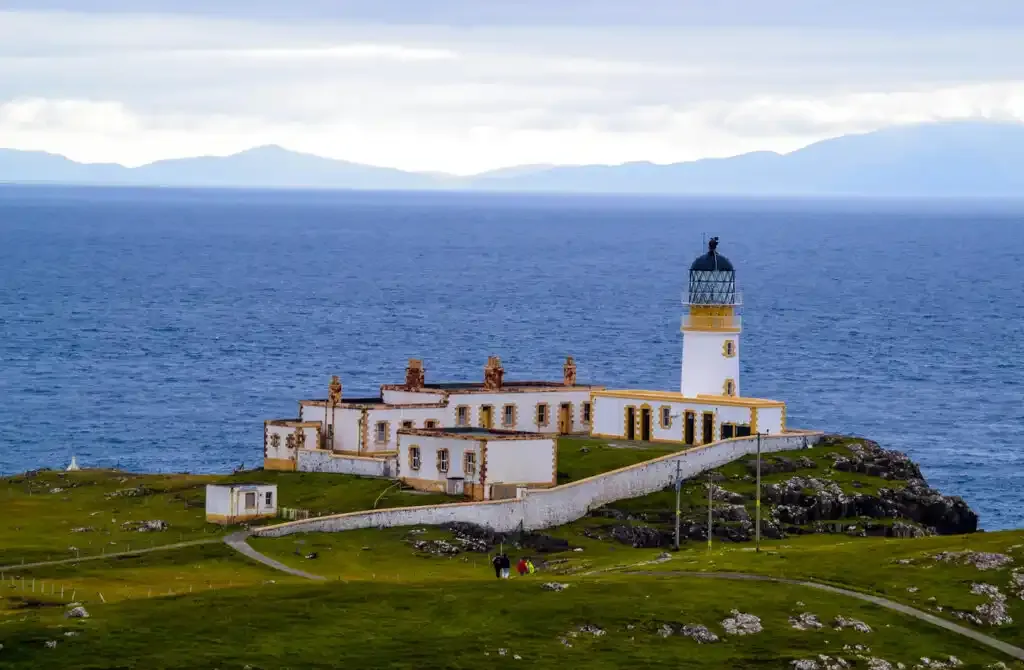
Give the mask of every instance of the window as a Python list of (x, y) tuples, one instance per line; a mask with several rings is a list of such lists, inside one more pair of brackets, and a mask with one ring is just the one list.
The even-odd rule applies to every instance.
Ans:
[(735, 425), (728, 423), (723, 423), (721, 426), (721, 439), (725, 440), (733, 438), (735, 435)]
[(736, 344), (734, 340), (726, 340), (723, 344), (723, 356), (728, 357), (734, 357), (736, 354)]
[(582, 422), (586, 424), (591, 423), (592, 410), (592, 406), (591, 402), (587, 401), (582, 403), (582, 409), (581, 413), (582, 417)]
[(414, 421), (410, 420), (404, 420), (401, 425), (403, 429), (413, 429), (414, 427)]
[(476, 473), (476, 452), (466, 452), (464, 455), (464, 475), (467, 477), (475, 477)]
[(434, 419), (429, 419), (424, 422), (424, 427), (428, 429), (435, 429), (438, 425), (438, 421)]
[(376, 423), (375, 430), (375, 443), (384, 443), (388, 442), (389, 434), (389, 422), (385, 421), (380, 421)]
[(414, 445), (409, 447), (409, 466), (412, 471), (419, 471), (421, 464), (421, 456), (420, 447)]
[(665, 429), (670, 428), (672, 423), (671, 408), (670, 406), (662, 406), (660, 409), (660, 422), (661, 428)]
[(295, 438), (294, 434), (288, 434), (286, 437), (286, 448), (291, 449), (295, 449)]
[(723, 394), (727, 396), (735, 396), (735, 384), (734, 380), (730, 378), (725, 380), (723, 387)]
[(549, 422), (549, 408), (548, 404), (542, 403), (538, 403), (536, 407), (536, 412), (535, 421), (538, 426), (547, 426)]
[(449, 468), (449, 449), (439, 449), (437, 452), (436, 464), (438, 472), (443, 473), (447, 473)]
[(273, 507), (273, 492), (269, 491), (265, 493), (265, 507)]
[(515, 427), (517, 420), (517, 409), (515, 404), (507, 404), (503, 406), (502, 425), (510, 428)]
[(281, 439), (279, 434), (275, 433), (270, 436), (270, 446), (275, 450), (279, 449), (281, 445)]
[(334, 425), (332, 424), (327, 426), (327, 436), (326, 438), (327, 444), (333, 446), (334, 442)]
[(245, 495), (245, 510), (254, 510), (256, 507), (256, 492), (246, 492)]
[(456, 426), (468, 426), (470, 423), (470, 407), (463, 405), (456, 408)]

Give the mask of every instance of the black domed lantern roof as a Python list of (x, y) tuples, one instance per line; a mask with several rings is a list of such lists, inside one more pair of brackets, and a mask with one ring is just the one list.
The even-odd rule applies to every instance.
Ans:
[(729, 260), (717, 252), (718, 237), (713, 237), (709, 240), (707, 253), (699, 257), (691, 264), (689, 276), (689, 305), (725, 306), (738, 304), (734, 268)]

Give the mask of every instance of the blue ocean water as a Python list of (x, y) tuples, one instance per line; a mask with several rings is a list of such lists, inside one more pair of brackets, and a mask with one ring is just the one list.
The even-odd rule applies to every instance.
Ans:
[(433, 194), (321, 193), (0, 187), (0, 473), (66, 465), (73, 453), (84, 466), (116, 465), (133, 470), (220, 471), (261, 460), (263, 419), (295, 416), (298, 398), (324, 397), (330, 374), (339, 374), (349, 394), (373, 394), (380, 383), (400, 381), (408, 357), (423, 357), (429, 380), (480, 380), (487, 355), (500, 355), (510, 378), (559, 378), (564, 355), (575, 355), (582, 379), (614, 386), (676, 390), (679, 378), (681, 293), (704, 233), (721, 236), (720, 250), (735, 263), (744, 296), (743, 394), (788, 400), (790, 425), (861, 434), (913, 455), (935, 487), (965, 497), (981, 514), (986, 529), (1024, 526), (1023, 302), (1024, 204), (1005, 203), (783, 201)]

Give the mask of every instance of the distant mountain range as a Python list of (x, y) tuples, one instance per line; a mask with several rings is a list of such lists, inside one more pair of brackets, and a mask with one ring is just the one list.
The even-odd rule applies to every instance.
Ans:
[(964, 121), (889, 128), (868, 134), (850, 135), (816, 143), (791, 153), (756, 152), (732, 157), (663, 165), (641, 162), (618, 165), (554, 166), (541, 165), (506, 168), (470, 177), (407, 172), (302, 154), (274, 146), (260, 147), (229, 156), (164, 160), (132, 169), (114, 164), (82, 164), (54, 154), (0, 149), (0, 183), (26, 183), (208, 187), (422, 190), (426, 189), (555, 192), (725, 195), (1012, 196), (1024, 196), (1024, 124)]

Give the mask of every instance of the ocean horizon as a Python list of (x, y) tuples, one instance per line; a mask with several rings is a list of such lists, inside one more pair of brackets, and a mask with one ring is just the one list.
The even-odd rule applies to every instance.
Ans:
[(966, 498), (987, 530), (1024, 527), (1024, 515), (1013, 493), (1024, 481), (1024, 405), (1023, 364), (1024, 200), (949, 200), (763, 199), (409, 192), (358, 192), (0, 186), (0, 474), (66, 466), (74, 455), (82, 467), (119, 467), (131, 471), (218, 472), (261, 464), (263, 419), (295, 417), (298, 399), (324, 397), (331, 374), (339, 374), (347, 395), (375, 394), (380, 384), (401, 381), (407, 358), (423, 358), (428, 381), (480, 381), (488, 355), (501, 356), (508, 379), (560, 379), (564, 356), (575, 356), (581, 381), (614, 387), (678, 390), (681, 347), (679, 324), (689, 265), (703, 250), (703, 237), (718, 235), (721, 253), (733, 262), (744, 298), (741, 371), (743, 395), (785, 400), (790, 426), (859, 435), (910, 454), (934, 488)]

